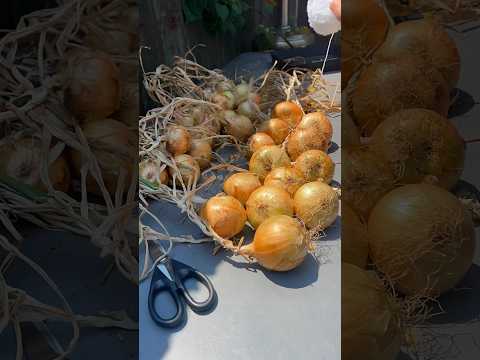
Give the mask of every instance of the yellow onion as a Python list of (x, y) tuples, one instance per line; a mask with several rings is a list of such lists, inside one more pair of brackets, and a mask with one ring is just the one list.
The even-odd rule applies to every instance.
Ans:
[(358, 360), (361, 353), (361, 359), (387, 360), (396, 359), (400, 351), (403, 335), (401, 329), (401, 321), (398, 308), (395, 304), (395, 300), (387, 293), (385, 288), (374, 272), (364, 270), (352, 264), (342, 263), (341, 268), (342, 277), (341, 300), (341, 343), (341, 359), (346, 360)]
[(352, 95), (353, 116), (363, 136), (370, 136), (378, 125), (386, 118), (403, 109), (416, 108), (423, 108), (435, 111), (446, 117), (449, 106), (449, 89), (447, 83), (436, 69), (426, 66), (418, 59), (409, 54), (405, 54), (400, 58), (388, 61), (379, 61), (372, 64), (363, 71), (357, 81), (355, 89)]
[(238, 253), (243, 255), (252, 257), (256, 259), (258, 263), (267, 269), (275, 271), (288, 271), (293, 269), (300, 265), (310, 250), (310, 242), (307, 234), (303, 226), (298, 220), (286, 215), (277, 215), (269, 218), (262, 223), (257, 229), (253, 240), (250, 244), (243, 246), (239, 249)]
[(172, 177), (176, 176), (180, 176), (183, 181), (184, 185), (188, 187), (195, 181), (199, 179), (200, 173), (200, 168), (198, 162), (191, 156), (187, 154), (184, 154), (175, 156), (174, 160), (178, 170), (178, 174), (175, 169), (171, 166), (169, 170)]
[(191, 137), (189, 132), (184, 128), (180, 126), (169, 126), (166, 130), (166, 138), (167, 144), (166, 142), (167, 149), (171, 154), (175, 156), (187, 153), (189, 151), (191, 144)]
[(223, 188), (226, 194), (232, 196), (238, 200), (244, 205), (252, 193), (252, 192), (262, 186), (261, 182), (256, 174), (247, 172), (242, 172), (231, 175), (224, 183)]
[(280, 144), (283, 142), (290, 132), (290, 127), (288, 122), (284, 120), (277, 118), (273, 118), (263, 123), (260, 128), (260, 131), (267, 134), (274, 140), (275, 144)]
[(203, 207), (201, 213), (202, 218), (206, 221), (216, 234), (225, 239), (228, 239), (236, 235), (242, 231), (245, 225), (247, 219), (244, 207), (242, 205), (238, 200), (231, 196), (225, 195), (218, 195), (209, 199)]
[(247, 140), (255, 131), (254, 127), (251, 121), (248, 117), (241, 115), (235, 114), (235, 115), (227, 119), (226, 120), (225, 130), (227, 134), (231, 135), (238, 140), (243, 141)]
[(463, 172), (465, 153), (465, 144), (453, 124), (445, 118), (432, 111), (423, 109), (407, 109), (396, 113), (388, 118), (377, 127), (372, 136), (371, 140), (372, 146), (376, 146), (379, 150), (390, 163), (399, 182), (403, 184), (422, 182), (426, 178), (433, 176), (437, 178), (438, 184), (448, 189), (455, 185)]
[(68, 59), (68, 66), (66, 80), (66, 87), (64, 95), (64, 101), (66, 106), (72, 113), (76, 117), (81, 120), (100, 120), (109, 116), (119, 109), (121, 96), (119, 70), (108, 55), (97, 52), (83, 52), (78, 51), (71, 54)]
[(263, 181), (269, 172), (273, 169), (278, 167), (290, 165), (290, 159), (285, 151), (281, 147), (274, 145), (269, 146), (264, 146), (257, 150), (252, 156), (249, 162), (249, 170), (254, 173), (258, 175), (261, 181)]
[(251, 90), (251, 86), (245, 82), (243, 81), (238, 85), (236, 86), (233, 93), (235, 97), (236, 101), (235, 100), (236, 105), (238, 105), (245, 101), (249, 98), (249, 95)]
[(272, 170), (267, 176), (264, 181), (264, 185), (271, 186), (277, 186), (285, 190), (292, 196), (293, 196), (298, 189), (305, 183), (305, 179), (303, 175), (300, 171), (295, 168), (291, 166), (287, 166), (283, 167), (279, 167)]
[(375, 59), (389, 60), (401, 57), (406, 53), (412, 54), (421, 59), (426, 66), (432, 67), (439, 71), (447, 82), (451, 90), (455, 87), (458, 81), (460, 73), (460, 58), (459, 53), (454, 41), (450, 37), (442, 25), (431, 19), (422, 19), (403, 22), (396, 25), (392, 28), (383, 44), (378, 50), (375, 55)]
[[(47, 187), (41, 180), (42, 161), (48, 161), (42, 158), (42, 144), (40, 140), (35, 138), (25, 138), (18, 139), (13, 143), (6, 143), (0, 146), (0, 176), (7, 176), (19, 182), (30, 186), (39, 191), (48, 191)], [(54, 162), (48, 165), (48, 174), (49, 180), (55, 190), (67, 192), (70, 186), (70, 173), (67, 162), (64, 155), (60, 155)]]
[(158, 161), (148, 159), (143, 161), (139, 165), (139, 173), (140, 177), (146, 180), (150, 183), (157, 188), (162, 184), (168, 184), (169, 179), (168, 171), (165, 169), (161, 170), (162, 164)]
[(241, 115), (245, 116), (251, 119), (255, 119), (260, 110), (258, 106), (254, 101), (249, 99), (239, 104), (237, 109), (237, 113)]
[(323, 230), (330, 226), (336, 219), (338, 215), (339, 205), (339, 198), (337, 192), (327, 184), (319, 181), (316, 181), (305, 184), (298, 189), (294, 196), (294, 205), (295, 213), (305, 224), (308, 229)]
[(428, 184), (412, 184), (395, 189), (382, 198), (372, 211), (368, 221), (368, 234), (372, 261), (403, 293), (409, 295), (416, 294), (430, 296), (437, 296), (453, 288), (464, 276), (471, 266), (475, 248), (475, 232), (471, 216), (461, 202), (454, 195), (439, 187)]
[(341, 212), (341, 243), (342, 241), (341, 250), (342, 262), (353, 264), (363, 269), (366, 268), (368, 260), (368, 242), (367, 229), (366, 225), (355, 212), (352, 208), (343, 202)]
[(301, 120), (303, 116), (303, 110), (299, 105), (292, 101), (283, 101), (277, 104), (276, 104), (273, 110), (272, 116), (275, 118), (279, 118), (287, 122), (292, 129), (297, 126)]
[(396, 183), (395, 177), (387, 161), (377, 152), (371, 146), (365, 145), (357, 147), (344, 149), (342, 151), (342, 200), (347, 203), (362, 217), (367, 218), (372, 208), (382, 196), (395, 187)]
[(335, 169), (335, 165), (331, 158), (324, 152), (320, 150), (308, 150), (303, 153), (296, 159), (294, 167), (299, 170), (303, 175), (306, 182), (319, 181), (324, 182), (328, 184), (332, 181)]
[(284, 189), (274, 186), (262, 186), (252, 192), (246, 203), (247, 216), (251, 225), (256, 228), (263, 222), (270, 217), (276, 215), (286, 215), (293, 216), (294, 207), (293, 206), (293, 201), (289, 193)]
[(139, 115), (139, 87), (138, 83), (129, 83), (125, 82), (127, 83), (122, 83), (121, 92), (121, 97), (120, 106), (114, 117), (117, 120), (136, 130), (138, 129)]
[[(111, 194), (115, 194), (120, 176), (122, 172), (126, 174), (125, 190), (127, 190), (132, 178), (133, 166), (137, 166), (137, 151), (135, 131), (131, 130), (124, 124), (115, 120), (109, 119), (89, 122), (82, 126), (83, 133), (87, 140), (90, 148), (94, 157), (98, 162), (103, 180), (107, 189)], [(80, 178), (80, 172), (85, 160), (81, 152), (77, 150), (73, 149), (71, 153), (71, 158), (75, 175)], [(93, 176), (89, 173), (86, 180), (87, 191), (101, 196), (101, 190)]]
[(273, 139), (267, 134), (262, 132), (257, 132), (250, 137), (248, 144), (249, 148), (249, 152), (252, 154), (262, 147), (263, 146), (271, 145), (275, 145), (275, 143)]
[(210, 165), (212, 157), (212, 149), (210, 144), (208, 141), (199, 139), (192, 139), (190, 146), (189, 154), (197, 161), (199, 166), (201, 170), (207, 169)]

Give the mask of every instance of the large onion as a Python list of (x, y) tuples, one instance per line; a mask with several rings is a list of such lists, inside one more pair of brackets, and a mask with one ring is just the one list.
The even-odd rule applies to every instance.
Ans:
[(180, 126), (169, 126), (166, 130), (167, 149), (171, 154), (175, 156), (187, 153), (189, 151), (191, 144), (191, 137), (189, 132), (184, 128)]
[(418, 59), (406, 53), (401, 58), (388, 61), (378, 61), (369, 66), (359, 77), (352, 97), (353, 115), (363, 135), (370, 136), (375, 129), (384, 119), (398, 111), (410, 108), (423, 108), (433, 110), (446, 117), (449, 106), (449, 90), (447, 84), (439, 72), (433, 68), (427, 67)]
[(338, 215), (339, 205), (339, 198), (337, 193), (328, 185), (320, 181), (316, 181), (305, 184), (296, 191), (294, 198), (294, 203), (295, 213), (305, 224), (310, 229), (323, 230), (330, 226), (336, 219)]
[(95, 52), (76, 51), (69, 56), (66, 83), (66, 87), (64, 97), (65, 104), (70, 111), (80, 120), (98, 120), (103, 119), (111, 115), (119, 108), (121, 95), (120, 86), (120, 80), (118, 69), (111, 59), (106, 54)]
[(433, 176), (437, 178), (439, 185), (449, 189), (456, 184), (462, 174), (465, 154), (464, 142), (453, 125), (446, 119), (432, 111), (423, 109), (408, 109), (396, 113), (379, 125), (373, 134), (371, 141), (391, 164), (399, 183), (405, 184), (421, 182), (426, 178)]
[(212, 157), (212, 149), (210, 144), (208, 140), (196, 139), (191, 140), (189, 153), (197, 162), (199, 165), (201, 170), (207, 169), (210, 165)]
[(389, 360), (396, 359), (399, 353), (402, 340), (401, 322), (394, 300), (386, 291), (382, 283), (373, 272), (363, 270), (353, 264), (342, 263), (342, 281), (341, 302), (342, 320), (341, 336), (342, 344), (341, 355), (343, 360), (358, 360), (360, 354), (362, 359)]
[(286, 166), (290, 165), (290, 159), (285, 151), (281, 147), (274, 145), (269, 146), (263, 146), (253, 154), (250, 160), (249, 165), (249, 170), (254, 173), (258, 175), (261, 181), (263, 181), (269, 172), (273, 169), (277, 167)]
[(307, 182), (317, 181), (321, 181), (329, 184), (332, 180), (334, 173), (335, 168), (335, 164), (329, 156), (324, 152), (320, 150), (308, 150), (303, 153), (297, 158), (294, 167), (300, 171)]
[(293, 216), (294, 207), (293, 206), (293, 201), (287, 191), (281, 188), (274, 186), (262, 186), (254, 191), (247, 200), (246, 205), (247, 217), (252, 226), (256, 228), (263, 222), (270, 217), (276, 215), (286, 215)]
[(149, 160), (145, 160), (139, 164), (139, 174), (141, 178), (143, 178), (149, 182), (154, 186), (158, 188), (162, 184), (168, 184), (169, 178), (168, 171), (165, 169), (161, 170), (161, 164), (159, 161)]
[(256, 174), (247, 172), (242, 172), (231, 175), (224, 183), (223, 187), (226, 194), (232, 196), (238, 200), (244, 205), (252, 193), (252, 192), (262, 186), (261, 182)]
[(256, 133), (250, 137), (248, 145), (249, 145), (249, 152), (252, 154), (262, 147), (263, 146), (271, 145), (275, 145), (275, 143), (273, 139), (267, 134), (262, 132), (258, 132)]
[(366, 268), (368, 259), (368, 242), (367, 229), (366, 225), (355, 212), (352, 208), (343, 202), (341, 211), (342, 221), (341, 238), (342, 246), (341, 244), (342, 261), (348, 263), (355, 265), (362, 268)]
[(471, 216), (460, 201), (454, 195), (439, 187), (428, 184), (412, 184), (395, 189), (381, 199), (372, 211), (368, 221), (368, 233), (372, 260), (385, 275), (396, 284), (399, 290), (408, 295), (413, 294), (436, 296), (453, 288), (464, 276), (471, 266), (475, 247), (475, 233)]
[(254, 257), (260, 265), (270, 270), (277, 271), (288, 271), (294, 269), (302, 263), (309, 250), (310, 244), (307, 233), (301, 223), (297, 220), (286, 215), (277, 215), (269, 218), (262, 223), (256, 231), (253, 242), (240, 248), (238, 252), (243, 255)]
[(285, 139), (288, 135), (290, 131), (290, 127), (288, 122), (279, 118), (273, 118), (263, 123), (260, 127), (260, 131), (267, 134), (274, 140), (275, 144), (281, 144)]
[(247, 219), (245, 210), (240, 202), (231, 196), (218, 195), (209, 199), (202, 209), (201, 214), (202, 218), (206, 221), (216, 234), (223, 238), (228, 239), (236, 235), (242, 231), (245, 225)]
[(303, 110), (299, 105), (292, 101), (283, 101), (277, 104), (276, 104), (273, 110), (272, 116), (275, 118), (279, 118), (287, 122), (292, 129), (301, 121), (303, 114)]
[(375, 54), (376, 59), (388, 60), (402, 57), (406, 53), (415, 55), (417, 58), (421, 58), (426, 66), (430, 66), (438, 70), (447, 82), (450, 88), (454, 88), (458, 81), (460, 73), (460, 58), (458, 50), (455, 44), (443, 27), (432, 19), (417, 20), (402, 22), (394, 26), (389, 33), (384, 43)]
[(292, 197), (298, 189), (305, 183), (305, 179), (303, 175), (299, 170), (294, 167), (290, 166), (284, 167), (279, 167), (272, 170), (267, 176), (264, 181), (265, 185), (277, 186), (281, 188), (286, 190)]

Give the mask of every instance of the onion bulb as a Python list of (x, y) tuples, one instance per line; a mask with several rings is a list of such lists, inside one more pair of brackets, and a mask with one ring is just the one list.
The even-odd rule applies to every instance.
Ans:
[(343, 202), (341, 212), (342, 220), (341, 239), (342, 243), (341, 250), (342, 262), (353, 264), (361, 268), (365, 269), (368, 261), (368, 238), (366, 225), (355, 212), (352, 208)]
[(242, 231), (245, 225), (247, 219), (244, 207), (242, 205), (238, 200), (231, 196), (225, 195), (218, 195), (209, 199), (203, 207), (201, 211), (201, 216), (208, 224), (216, 234), (225, 239), (228, 239), (236, 235)]
[(189, 151), (191, 144), (191, 137), (188, 131), (184, 128), (180, 126), (170, 126), (166, 129), (167, 149), (171, 154), (175, 156), (187, 153)]
[(316, 181), (305, 184), (298, 189), (294, 196), (294, 203), (295, 213), (305, 224), (308, 229), (323, 230), (330, 226), (337, 218), (339, 207), (339, 198), (337, 192), (327, 184), (319, 181)]
[(119, 109), (115, 115), (115, 119), (121, 122), (134, 129), (138, 129), (139, 115), (139, 86), (137, 82), (133, 83), (123, 82), (121, 88), (121, 98), (120, 105)]
[(226, 119), (227, 123), (225, 126), (225, 130), (227, 134), (231, 135), (238, 140), (243, 141), (247, 140), (255, 131), (254, 127), (251, 121), (248, 117), (241, 115), (236, 114), (228, 119)]
[(247, 100), (248, 100), (251, 89), (250, 85), (243, 81), (240, 84), (235, 87), (234, 92), (235, 100), (236, 105), (238, 105)]
[(139, 165), (139, 173), (140, 177), (146, 180), (150, 183), (157, 188), (162, 184), (167, 184), (169, 180), (169, 176), (166, 169), (161, 170), (162, 166), (160, 162), (154, 160), (149, 159), (142, 161)]
[(290, 166), (290, 159), (285, 151), (281, 147), (274, 145), (269, 146), (263, 146), (253, 154), (249, 162), (249, 170), (254, 173), (258, 175), (261, 181), (263, 181), (267, 175), (272, 169), (283, 166)]
[(252, 154), (262, 147), (263, 146), (271, 145), (275, 145), (275, 143), (273, 139), (267, 134), (262, 132), (258, 132), (256, 133), (250, 137), (248, 144), (250, 153)]
[(360, 145), (361, 141), (360, 140), (360, 132), (358, 128), (354, 122), (347, 108), (344, 108), (342, 112), (341, 128), (342, 142), (342, 147), (347, 147)]
[(305, 179), (302, 173), (294, 167), (289, 166), (287, 167), (279, 167), (272, 170), (267, 176), (264, 181), (264, 185), (271, 186), (277, 186), (281, 188), (286, 190), (292, 197), (298, 189), (305, 183)]
[(232, 196), (238, 200), (243, 204), (245, 204), (252, 193), (252, 192), (262, 186), (261, 182), (256, 174), (247, 172), (242, 172), (231, 175), (224, 183), (223, 188), (226, 194)]
[(181, 154), (183, 155), (178, 155), (174, 157), (175, 164), (178, 170), (178, 174), (175, 169), (171, 166), (169, 170), (172, 177), (176, 176), (180, 176), (182, 178), (184, 185), (188, 187), (192, 184), (199, 178), (200, 174), (200, 168), (198, 162), (191, 156), (187, 154)]
[(68, 66), (66, 80), (66, 87), (64, 95), (64, 101), (66, 106), (72, 114), (80, 120), (100, 120), (109, 116), (119, 109), (121, 96), (119, 70), (108, 55), (97, 52), (85, 52), (75, 51), (68, 57)]
[(475, 232), (471, 216), (461, 202), (454, 195), (439, 187), (428, 184), (412, 184), (395, 189), (382, 198), (372, 211), (368, 221), (368, 232), (372, 262), (394, 283), (401, 292), (407, 295), (418, 294), (428, 296), (437, 296), (453, 288), (464, 276), (471, 266), (475, 250)]
[(307, 233), (302, 225), (298, 220), (286, 215), (276, 215), (265, 220), (257, 229), (253, 241), (249, 244), (241, 247), (237, 253), (255, 258), (259, 264), (267, 269), (275, 271), (288, 271), (293, 269), (300, 265), (310, 250), (310, 244)]
[(189, 153), (197, 162), (201, 170), (207, 169), (210, 165), (212, 157), (212, 149), (210, 144), (207, 140), (197, 139), (192, 139)]
[(234, 108), (235, 104), (235, 99), (233, 93), (229, 91), (226, 91), (222, 93), (217, 93), (213, 96), (212, 101), (214, 103), (220, 106), (222, 109), (227, 110), (231, 110)]
[(303, 116), (303, 110), (299, 105), (292, 101), (283, 101), (277, 104), (276, 104), (273, 110), (272, 117), (279, 118), (287, 122), (292, 129), (297, 126), (301, 120)]
[[(42, 157), (42, 144), (40, 140), (35, 138), (25, 138), (16, 139), (14, 143), (5, 143), (0, 146), (0, 176), (7, 176), (23, 184), (28, 185), (37, 190), (42, 191), (48, 191), (47, 187), (43, 182), (41, 176), (42, 162), (48, 161)], [(70, 173), (67, 162), (64, 155), (61, 155), (48, 166), (48, 178), (54, 189), (63, 192), (67, 192), (70, 186)]]
[(284, 215), (293, 216), (294, 207), (293, 205), (293, 201), (289, 193), (285, 190), (276, 186), (262, 186), (257, 189), (251, 194), (246, 203), (247, 216), (250, 223), (255, 229), (268, 218), (275, 215)]
[(265, 133), (269, 135), (274, 141), (277, 145), (282, 143), (290, 133), (290, 127), (288, 122), (279, 118), (273, 118), (263, 123), (260, 127), (260, 131)]
[(241, 115), (245, 116), (251, 119), (257, 118), (256, 117), (260, 110), (258, 106), (254, 101), (250, 100), (243, 101), (245, 102), (240, 103), (237, 109), (237, 113)]
[(401, 321), (395, 301), (387, 292), (382, 282), (374, 272), (364, 270), (352, 264), (342, 263), (341, 272), (341, 281), (342, 285), (341, 292), (341, 321), (342, 325), (341, 336), (341, 359), (346, 360), (357, 360), (360, 354), (363, 359), (387, 360), (397, 359), (402, 341)]
[(207, 114), (205, 113), (204, 109), (200, 106), (196, 106), (192, 109), (192, 113), (191, 115), (193, 118), (195, 122), (195, 124), (201, 124), (204, 122), (205, 122)]
[(389, 61), (380, 61), (372, 64), (362, 72), (356, 83), (356, 87), (352, 95), (353, 116), (363, 135), (370, 136), (378, 125), (386, 118), (401, 110), (411, 108), (423, 108), (435, 111), (446, 117), (448, 112), (449, 104), (449, 90), (446, 82), (438, 71), (421, 63), (419, 59), (406, 53), (400, 58)]
[(308, 150), (303, 153), (296, 159), (295, 163), (295, 167), (303, 176), (306, 182), (321, 181), (329, 184), (332, 180), (334, 173), (335, 165), (331, 158), (324, 152), (320, 150)]
[(372, 135), (371, 142), (381, 152), (391, 165), (400, 183), (405, 184), (423, 182), (425, 178), (436, 176), (439, 185), (448, 189), (455, 185), (463, 172), (465, 153), (465, 144), (453, 124), (445, 118), (432, 111), (423, 109), (407, 109), (396, 113), (380, 124)]

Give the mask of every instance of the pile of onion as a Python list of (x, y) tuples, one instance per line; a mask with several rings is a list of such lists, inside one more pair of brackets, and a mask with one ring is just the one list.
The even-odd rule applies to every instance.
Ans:
[(270, 136), (274, 140), (275, 144), (281, 144), (286, 138), (290, 132), (290, 126), (288, 122), (279, 118), (273, 118), (261, 124), (260, 131)]
[(168, 184), (169, 178), (168, 172), (166, 168), (162, 169), (162, 164), (158, 161), (148, 159), (143, 161), (139, 165), (139, 176), (147, 181), (157, 188), (163, 184)]
[(342, 240), (341, 250), (342, 262), (352, 264), (364, 269), (366, 268), (368, 260), (368, 243), (367, 226), (349, 205), (343, 202), (341, 213), (342, 218), (341, 229), (342, 237), (341, 242)]
[(285, 190), (292, 196), (293, 196), (298, 189), (306, 182), (304, 177), (302, 173), (297, 168), (290, 166), (284, 167), (279, 167), (272, 170), (267, 176), (264, 181), (264, 185), (271, 186), (277, 186)]
[(225, 193), (237, 199), (243, 204), (245, 204), (252, 193), (257, 189), (262, 186), (261, 182), (256, 174), (248, 172), (242, 172), (231, 175), (224, 183), (223, 186)]
[(455, 185), (459, 179), (463, 171), (465, 152), (464, 142), (451, 122), (432, 111), (423, 109), (408, 109), (396, 113), (388, 118), (377, 127), (372, 136), (371, 142), (384, 156), (389, 162), (399, 183), (405, 184), (421, 182), (426, 178), (435, 176), (439, 185), (448, 189)]
[(454, 195), (439, 187), (428, 184), (412, 184), (395, 189), (382, 198), (372, 211), (368, 221), (368, 232), (371, 260), (397, 287), (401, 292), (408, 295), (437, 296), (455, 287), (471, 267), (475, 248), (475, 235), (474, 226), (470, 215), (463, 205)]
[(255, 229), (263, 222), (270, 217), (276, 215), (284, 215), (293, 216), (294, 210), (294, 203), (289, 193), (285, 190), (276, 186), (271, 186), (265, 185), (252, 192), (246, 203), (247, 216), (250, 223)]
[(253, 154), (250, 160), (249, 165), (249, 170), (254, 173), (258, 175), (261, 181), (263, 181), (270, 171), (275, 168), (283, 166), (290, 166), (290, 159), (286, 152), (279, 146), (272, 145), (270, 146), (263, 146)]
[(324, 152), (320, 150), (308, 150), (301, 154), (296, 160), (294, 165), (296, 169), (300, 171), (306, 181), (306, 182), (319, 181), (324, 182), (328, 184), (332, 181), (335, 169), (335, 165), (331, 158)]
[(355, 360), (359, 358), (359, 354), (365, 359), (387, 360), (396, 359), (400, 351), (403, 336), (401, 326), (401, 321), (393, 299), (386, 291), (383, 284), (373, 272), (366, 271), (352, 264), (342, 263), (341, 320), (342, 326), (341, 330), (342, 354), (342, 360)]
[(244, 207), (242, 205), (238, 200), (231, 196), (225, 195), (218, 195), (209, 199), (202, 208), (201, 213), (202, 218), (206, 221), (215, 233), (224, 239), (228, 239), (236, 235), (242, 231), (245, 225), (247, 219)]

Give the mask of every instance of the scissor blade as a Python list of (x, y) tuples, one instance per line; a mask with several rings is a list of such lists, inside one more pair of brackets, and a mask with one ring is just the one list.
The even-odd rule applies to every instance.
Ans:
[(157, 264), (157, 268), (171, 281), (173, 282), (174, 281), (173, 278), (172, 273), (171, 275), (168, 269), (163, 262), (159, 262), (161, 263)]

